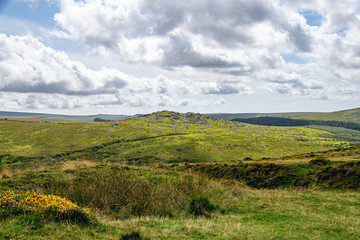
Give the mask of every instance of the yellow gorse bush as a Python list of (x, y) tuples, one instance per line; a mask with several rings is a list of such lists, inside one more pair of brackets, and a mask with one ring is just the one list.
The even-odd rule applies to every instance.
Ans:
[(12, 191), (7, 191), (0, 194), (0, 218), (4, 218), (11, 215), (16, 215), (24, 213), (31, 213), (38, 214), (45, 219), (58, 220), (64, 220), (87, 223), (95, 224), (97, 221), (96, 217), (90, 210), (86, 208), (82, 208), (68, 200), (58, 196), (54, 195), (46, 195), (33, 191), (29, 191), (22, 193), (16, 193)]

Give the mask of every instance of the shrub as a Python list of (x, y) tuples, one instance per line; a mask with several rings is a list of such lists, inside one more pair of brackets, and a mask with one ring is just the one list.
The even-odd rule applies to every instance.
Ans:
[(331, 161), (322, 156), (317, 156), (316, 158), (309, 161), (309, 164), (316, 165), (326, 165), (331, 163)]
[(196, 216), (204, 216), (209, 217), (211, 212), (213, 212), (216, 208), (213, 204), (212, 205), (207, 197), (201, 197), (199, 198), (195, 198), (190, 201), (189, 212), (190, 213)]
[(0, 218), (4, 218), (8, 216), (21, 214), (26, 213), (40, 215), (43, 219), (47, 219), (60, 221), (64, 220), (88, 224), (93, 224), (97, 223), (97, 220), (94, 214), (93, 214), (86, 208), (81, 208), (75, 204), (70, 201), (55, 195), (44, 195), (37, 192), (31, 191), (23, 193), (15, 193), (12, 191), (8, 191), (0, 194)]
[(138, 231), (134, 231), (134, 232), (124, 234), (120, 236), (120, 240), (145, 240), (148, 238), (143, 238)]

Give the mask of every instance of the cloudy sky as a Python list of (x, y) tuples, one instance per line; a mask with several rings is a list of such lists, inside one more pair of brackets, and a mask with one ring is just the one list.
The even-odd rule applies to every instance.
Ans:
[(0, 111), (23, 111), (74, 114), (94, 114), (101, 113), (124, 114), (147, 113), (165, 109), (183, 112), (189, 111), (206, 113), (229, 112), (332, 111), (360, 107), (360, 0), (271, 0), (63, 0), (0, 0)]

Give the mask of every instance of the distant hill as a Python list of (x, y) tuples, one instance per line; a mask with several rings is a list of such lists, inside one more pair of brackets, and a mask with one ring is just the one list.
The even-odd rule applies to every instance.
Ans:
[(313, 120), (330, 121), (342, 121), (358, 123), (360, 124), (360, 108), (356, 108), (354, 109), (346, 110), (333, 112), (327, 113), (313, 114), (313, 115), (294, 117), (297, 119)]
[(42, 119), (57, 120), (61, 119), (62, 120), (70, 120), (76, 122), (93, 122), (95, 118), (96, 119), (100, 119), (113, 120), (111, 121), (123, 119), (131, 117), (132, 116), (124, 115), (109, 115), (105, 114), (89, 115), (68, 115), (50, 114), (38, 113), (16, 112), (12, 112), (0, 111), (0, 118), (16, 118), (14, 119), (19, 120), (23, 119), (29, 121), (32, 119)]
[(27, 158), (29, 163), (33, 164), (35, 160), (47, 157), (54, 159), (74, 160), (78, 159), (129, 162), (139, 164), (201, 162), (234, 161), (249, 159), (274, 158), (326, 150), (350, 145), (346, 142), (339, 141), (331, 136), (323, 136), (330, 133), (325, 131), (303, 127), (275, 127), (261, 126), (232, 122), (197, 113), (181, 113), (166, 111), (111, 122), (68, 124), (39, 123), (0, 120), (0, 155), (0, 159), (3, 163), (12, 164), (24, 163)]
[(301, 117), (322, 114), (318, 112), (289, 112), (287, 113), (214, 113), (206, 114), (220, 119), (230, 120), (236, 118), (241, 118), (239, 119), (248, 118), (267, 117), (273, 117), (290, 118)]

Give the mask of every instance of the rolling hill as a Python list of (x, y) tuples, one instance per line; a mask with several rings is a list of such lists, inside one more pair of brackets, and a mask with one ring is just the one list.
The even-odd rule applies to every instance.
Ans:
[(166, 162), (199, 162), (230, 161), (248, 159), (274, 158), (319, 151), (347, 146), (347, 142), (335, 140), (329, 132), (303, 127), (277, 127), (259, 126), (216, 119), (210, 116), (192, 113), (181, 114), (174, 112), (164, 111), (143, 116), (106, 123), (76, 124), (64, 124), (0, 121), (0, 154), (4, 156), (2, 162), (18, 162), (14, 157), (29, 158), (30, 163), (35, 159), (50, 157), (57, 159), (91, 159), (98, 160), (135, 162), (143, 164), (148, 164)]
[(0, 118), (13, 118), (16, 120), (35, 121), (39, 121), (39, 119), (42, 119), (57, 122), (55, 121), (64, 120), (69, 120), (75, 122), (93, 122), (95, 118), (98, 118), (110, 120), (117, 120), (127, 118), (131, 116), (125, 115), (109, 115), (105, 114), (89, 115), (68, 115), (50, 114), (38, 113), (16, 112), (12, 112), (0, 111)]
[(272, 117), (291, 118), (307, 116), (308, 116), (320, 114), (319, 112), (287, 112), (283, 113), (212, 113), (206, 114), (220, 119), (230, 120), (236, 118), (248, 118), (267, 117)]
[(294, 117), (297, 119), (314, 120), (333, 121), (344, 121), (349, 122), (360, 123), (360, 108), (356, 108), (354, 109), (346, 110), (333, 112), (316, 114), (304, 116)]

